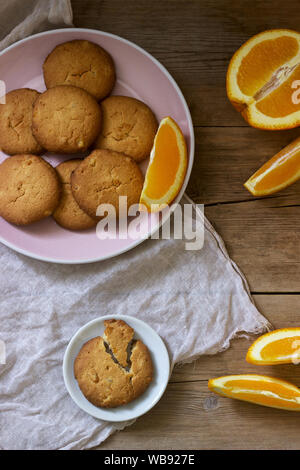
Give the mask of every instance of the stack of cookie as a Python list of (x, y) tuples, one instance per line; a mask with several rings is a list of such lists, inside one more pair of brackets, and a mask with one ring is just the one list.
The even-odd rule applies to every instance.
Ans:
[[(123, 96), (108, 96), (113, 89), (116, 78), (114, 63), (110, 55), (98, 45), (85, 40), (74, 40), (57, 46), (48, 56), (43, 65), (44, 80), (47, 90), (42, 93), (28, 88), (13, 90), (6, 94), (5, 104), (0, 104), (0, 149), (10, 156), (0, 166), (0, 215), (11, 223), (19, 225), (29, 224), (51, 215), (61, 227), (72, 230), (83, 230), (95, 226), (99, 218), (96, 214), (99, 204), (113, 204), (118, 215), (119, 196), (127, 196), (129, 206), (138, 203), (143, 185), (143, 176), (138, 164), (149, 156), (158, 126), (157, 120), (150, 108), (139, 100)], [(55, 169), (40, 156), (47, 152), (58, 154), (77, 154), (59, 164)], [(84, 154), (85, 158), (78, 158), (78, 154)]]

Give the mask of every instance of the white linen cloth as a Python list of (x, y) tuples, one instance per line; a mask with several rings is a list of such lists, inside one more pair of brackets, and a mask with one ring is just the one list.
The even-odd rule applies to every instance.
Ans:
[(55, 29), (61, 27), (72, 26), (73, 15), (70, 0), (1, 0), (0, 5), (0, 50), (4, 49), (14, 42), (32, 34), (51, 29)]
[[(62, 362), (65, 349), (72, 335), (85, 323), (102, 315), (126, 314), (138, 317), (151, 325), (166, 342), (172, 364), (190, 362), (202, 354), (214, 354), (229, 347), (231, 338), (243, 334), (264, 332), (270, 326), (265, 318), (258, 312), (251, 299), (245, 278), (229, 257), (221, 239), (205, 218), (205, 243), (201, 251), (185, 251), (185, 240), (148, 240), (129, 252), (106, 261), (87, 265), (65, 265), (51, 264), (31, 259), (0, 245), (1, 270), (0, 275), (0, 339), (6, 345), (6, 364), (0, 364), (0, 449), (86, 449), (98, 445), (112, 433), (130, 423), (111, 424), (92, 418), (76, 406), (65, 389), (62, 372)], [(32, 20), (42, 16), (28, 13), (26, 19), (0, 45), (20, 38), (21, 30), (24, 35), (37, 31), (41, 23)], [(56, 16), (56, 22), (70, 24), (72, 15), (67, 1), (55, 1), (45, 2), (41, 0), (31, 4), (59, 6), (57, 12), (66, 16)], [(6, 19), (0, 7), (0, 19), (4, 24)], [(24, 5), (23, 0), (13, 0), (14, 5)]]

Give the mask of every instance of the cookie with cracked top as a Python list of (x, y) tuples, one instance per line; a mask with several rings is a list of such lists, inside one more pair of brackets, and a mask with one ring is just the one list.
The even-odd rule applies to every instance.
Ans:
[(38, 154), (43, 151), (42, 147), (33, 136), (31, 127), (32, 123), (32, 117), (33, 105), (40, 93), (35, 90), (26, 88), (9, 91), (5, 96), (5, 104), (0, 104), (0, 147), (2, 151), (10, 155), (27, 153), (28, 154)]
[(32, 121), (32, 132), (37, 141), (46, 149), (51, 152), (64, 153), (68, 154), (73, 153), (85, 152), (89, 146), (93, 143), (101, 128), (101, 108), (95, 99), (88, 93), (84, 90), (73, 86), (62, 85), (51, 88), (40, 95), (34, 103)]
[[(91, 339), (83, 345), (74, 362), (74, 375), (82, 392), (89, 401), (98, 407), (111, 408), (126, 404), (143, 394), (153, 380), (153, 365), (150, 353), (145, 344), (139, 340), (135, 340), (131, 341), (134, 331), (125, 322), (118, 320), (109, 320), (104, 322), (106, 327), (104, 334), (104, 339), (100, 336)], [(115, 346), (119, 343), (120, 351), (129, 348), (129, 364), (126, 368), (118, 361), (117, 354), (118, 350), (112, 348), (111, 337), (118, 340)], [(123, 334), (127, 326), (130, 334), (124, 337)]]
[(94, 150), (90, 155), (86, 157), (72, 173), (71, 178), (71, 186), (73, 195), (80, 208), (92, 217), (96, 217), (96, 213), (97, 209), (100, 204), (110, 204), (115, 207), (117, 217), (119, 214), (119, 196), (127, 196), (127, 203), (128, 209), (131, 205), (139, 203), (140, 195), (142, 190), (144, 178), (139, 167), (135, 161), (127, 155), (108, 150)]
[(51, 88), (58, 85), (72, 85), (82, 88), (88, 92), (98, 100), (102, 99), (110, 93), (115, 83), (115, 68), (112, 58), (108, 52), (98, 45), (92, 42), (85, 40), (74, 40), (57, 45), (47, 57), (43, 65), (44, 80), (47, 88)]
[(41, 157), (34, 155), (26, 154), (28, 155), (15, 155), (8, 158), (0, 164), (0, 215), (9, 222), (18, 225), (26, 225), (35, 222), (51, 215), (54, 211), (59, 203), (61, 191), (61, 186), (55, 169)]
[(84, 230), (95, 226), (97, 222), (82, 210), (78, 205), (73, 196), (71, 189), (71, 184), (70, 182), (71, 174), (78, 166), (83, 161), (80, 159), (73, 159), (61, 163), (55, 168), (62, 184), (62, 195), (58, 206), (53, 214), (53, 217), (58, 224), (69, 230)]
[(158, 127), (158, 123), (155, 116), (150, 108), (144, 103), (134, 98), (123, 96), (111, 96), (103, 100), (101, 104), (103, 116), (102, 129), (95, 143), (95, 148), (102, 149), (108, 149), (124, 153), (130, 156), (138, 162), (143, 160), (149, 156), (152, 148), (155, 135)]

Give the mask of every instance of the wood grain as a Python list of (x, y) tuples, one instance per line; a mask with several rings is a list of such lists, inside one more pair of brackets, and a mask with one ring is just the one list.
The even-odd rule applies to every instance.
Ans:
[[(208, 205), (212, 204), (245, 201), (253, 201), (253, 196), (244, 188), (243, 184), (259, 167), (280, 150), (299, 135), (299, 128), (283, 132), (273, 132), (260, 130), (249, 127), (241, 128), (231, 127), (219, 128), (211, 127), (207, 128), (197, 127), (195, 131), (195, 153), (193, 169), (187, 191), (190, 197), (197, 202)], [(284, 191), (276, 194), (275, 198), (289, 195), (299, 199), (300, 183), (296, 183)]]
[[(228, 350), (218, 355), (203, 357), (191, 364), (175, 368), (166, 392), (159, 404), (146, 415), (137, 420), (135, 424), (112, 436), (99, 447), (99, 449), (264, 449), (299, 449), (298, 434), (300, 430), (300, 422), (298, 413), (272, 409), (216, 396), (207, 389), (208, 378), (227, 374), (244, 373), (258, 373), (271, 375), (291, 381), (300, 387), (300, 367), (295, 365), (269, 366), (261, 367), (248, 364), (245, 360), (246, 352), (253, 339), (235, 339)], [(255, 295), (254, 299), (258, 307), (276, 327), (299, 326), (299, 295)]]
[(206, 208), (205, 213), (225, 242), (229, 253), (246, 275), (252, 291), (257, 292), (299, 292), (300, 258), (300, 214), (299, 197), (280, 196), (280, 197), (241, 203), (218, 205)]
[[(233, 108), (227, 99), (225, 85), (227, 64), (237, 48), (252, 35), (267, 29), (286, 28), (299, 30), (300, 12), (298, 0), (264, 0), (134, 0), (72, 0), (75, 26), (93, 28), (119, 35), (138, 44), (156, 57), (171, 73), (181, 88), (189, 105), (195, 127), (196, 147), (194, 167), (187, 192), (197, 202), (206, 204), (205, 213), (225, 241), (229, 253), (238, 264), (248, 279), (258, 308), (277, 327), (300, 326), (299, 244), (300, 222), (300, 182), (280, 193), (263, 199), (254, 198), (244, 189), (243, 184), (255, 170), (271, 156), (300, 134), (297, 129), (278, 132), (262, 131), (251, 128)], [(256, 372), (257, 368), (246, 363), (244, 358), (252, 339), (234, 339), (230, 348), (222, 354), (201, 357), (198, 361), (175, 369), (165, 395), (156, 407), (132, 426), (110, 437), (99, 448), (104, 449), (295, 449), (299, 447), (297, 438), (300, 428), (300, 421), (295, 413), (275, 410), (222, 398), (217, 399), (215, 408), (206, 409), (212, 395), (207, 388), (207, 381), (210, 377), (238, 372)], [(293, 381), (300, 386), (300, 367), (290, 365), (259, 368), (258, 372), (274, 375)]]
[(74, 11), (74, 22), (76, 26), (99, 29), (121, 36), (138, 44), (152, 54), (165, 65), (182, 89), (189, 104), (193, 115), (194, 125), (219, 126), (247, 126), (244, 120), (232, 107), (226, 98), (225, 81), (228, 62), (236, 49), (252, 35), (267, 29), (282, 28), (299, 29), (300, 15), (298, 0), (285, 0), (283, 9), (282, 0), (162, 0), (124, 0), (71, 0)]

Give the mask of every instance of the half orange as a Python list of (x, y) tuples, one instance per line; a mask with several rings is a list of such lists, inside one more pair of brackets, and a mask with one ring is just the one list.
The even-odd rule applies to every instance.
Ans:
[(145, 180), (140, 199), (140, 204), (145, 205), (148, 211), (153, 212), (160, 210), (172, 202), (180, 190), (184, 181), (187, 167), (187, 149), (185, 139), (181, 130), (175, 121), (170, 117), (165, 117), (160, 123), (150, 155), (150, 162), (145, 176)]
[(299, 87), (300, 71), (300, 33), (286, 29), (275, 29), (260, 33), (251, 38), (239, 48), (230, 61), (227, 74), (227, 92), (229, 99), (235, 108), (240, 111), (247, 122), (254, 127), (270, 130), (292, 128), (300, 125), (300, 102), (296, 88)]
[(245, 374), (241, 375), (232, 375), (209, 379), (208, 386), (211, 391), (223, 396), (253, 403), (270, 407), (293, 411), (300, 411), (300, 389), (291, 383), (277, 378), (267, 376), (251, 374)]
[(285, 188), (300, 179), (300, 138), (298, 138), (283, 149), (269, 160), (257, 171), (248, 179), (244, 185), (254, 196), (263, 196), (274, 193)]
[(296, 364), (300, 363), (300, 328), (285, 328), (281, 329), (275, 330), (260, 337), (252, 344), (247, 353), (246, 359), (250, 364), (265, 365), (269, 365), (293, 363)]

